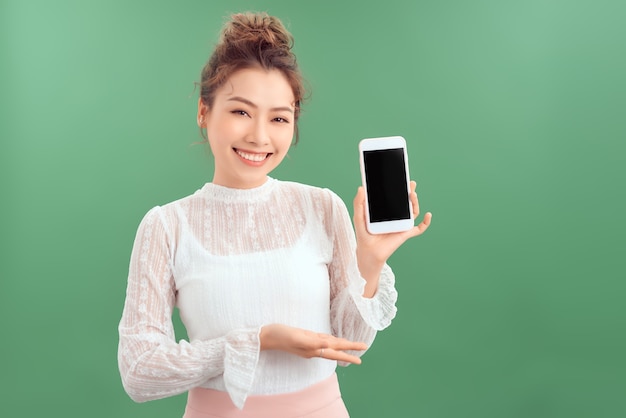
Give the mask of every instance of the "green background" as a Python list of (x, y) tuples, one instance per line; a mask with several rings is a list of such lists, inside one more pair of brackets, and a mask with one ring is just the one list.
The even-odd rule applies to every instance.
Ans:
[(211, 179), (212, 159), (202, 144), (195, 121), (196, 81), (226, 15), (239, 10), (265, 10), (282, 18), (294, 34), (299, 61), (312, 91), (301, 120), (301, 141), (273, 176), (331, 188), (351, 206), (359, 181), (357, 142), (364, 137), (401, 135), (408, 139), (411, 175), (417, 181), (422, 211), (433, 211), (433, 225), (425, 235), (406, 244), (389, 260), (397, 274), (398, 315), (391, 327), (380, 334), (361, 365), (338, 370), (345, 400), (353, 417), (626, 417), (625, 257), (626, 103), (626, 2), (615, 0), (483, 0), (342, 2), (336, 1), (157, 1), (1, 0), (0, 5), (0, 200), (0, 310), (1, 331), (0, 412), (2, 416), (119, 417), (181, 417), (185, 396), (135, 405), (122, 390), (117, 367), (117, 326), (122, 310), (130, 251), (138, 222), (148, 209), (189, 194)]

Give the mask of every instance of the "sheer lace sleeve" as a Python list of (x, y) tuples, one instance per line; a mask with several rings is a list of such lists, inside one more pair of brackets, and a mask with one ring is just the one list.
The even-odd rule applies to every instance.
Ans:
[(139, 226), (131, 257), (125, 305), (119, 329), (118, 363), (123, 384), (126, 391), (133, 400), (141, 402), (179, 394), (199, 385), (211, 377), (223, 374), (226, 388), (235, 404), (241, 408), (252, 385), (259, 354), (259, 329), (249, 329), (235, 330), (222, 337), (206, 341), (176, 342), (171, 318), (175, 302), (175, 286), (172, 274), (171, 256), (173, 243), (167, 233), (161, 208), (156, 207), (146, 215)]
[(361, 341), (370, 344), (374, 339), (377, 331), (386, 328), (395, 316), (397, 295), (394, 275), (389, 266), (385, 265), (381, 273), (378, 289), (373, 298), (366, 298), (362, 296), (366, 283), (359, 273), (356, 258), (356, 242), (351, 221), (346, 207), (342, 200), (335, 194), (331, 192), (332, 219), (330, 223), (333, 240), (333, 260), (329, 268), (331, 279), (331, 320), (334, 334), (354, 341)]

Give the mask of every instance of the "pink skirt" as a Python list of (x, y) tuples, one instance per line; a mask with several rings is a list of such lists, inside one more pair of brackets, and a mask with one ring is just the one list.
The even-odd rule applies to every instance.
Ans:
[(303, 390), (285, 394), (249, 396), (246, 401), (243, 410), (238, 409), (232, 402), (228, 393), (210, 389), (196, 388), (189, 391), (187, 404), (183, 418), (336, 418), (350, 418), (342, 399), (336, 374), (332, 376)]

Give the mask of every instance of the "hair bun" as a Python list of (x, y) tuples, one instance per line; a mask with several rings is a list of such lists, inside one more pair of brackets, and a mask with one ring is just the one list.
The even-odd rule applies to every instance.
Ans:
[(283, 25), (280, 20), (265, 13), (254, 13), (248, 12), (231, 15), (231, 19), (225, 27), (222, 33), (222, 38), (220, 43), (235, 45), (248, 44), (257, 44), (259, 49), (271, 48), (284, 49), (290, 50), (293, 45), (293, 38)]

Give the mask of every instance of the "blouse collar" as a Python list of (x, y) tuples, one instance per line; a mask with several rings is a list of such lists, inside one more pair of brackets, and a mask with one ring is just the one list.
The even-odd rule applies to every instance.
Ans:
[(253, 203), (263, 201), (269, 197), (277, 182), (277, 180), (267, 176), (267, 180), (260, 186), (248, 189), (242, 189), (232, 188), (211, 183), (206, 183), (200, 191), (205, 197), (211, 200), (223, 201), (228, 203), (243, 202)]

